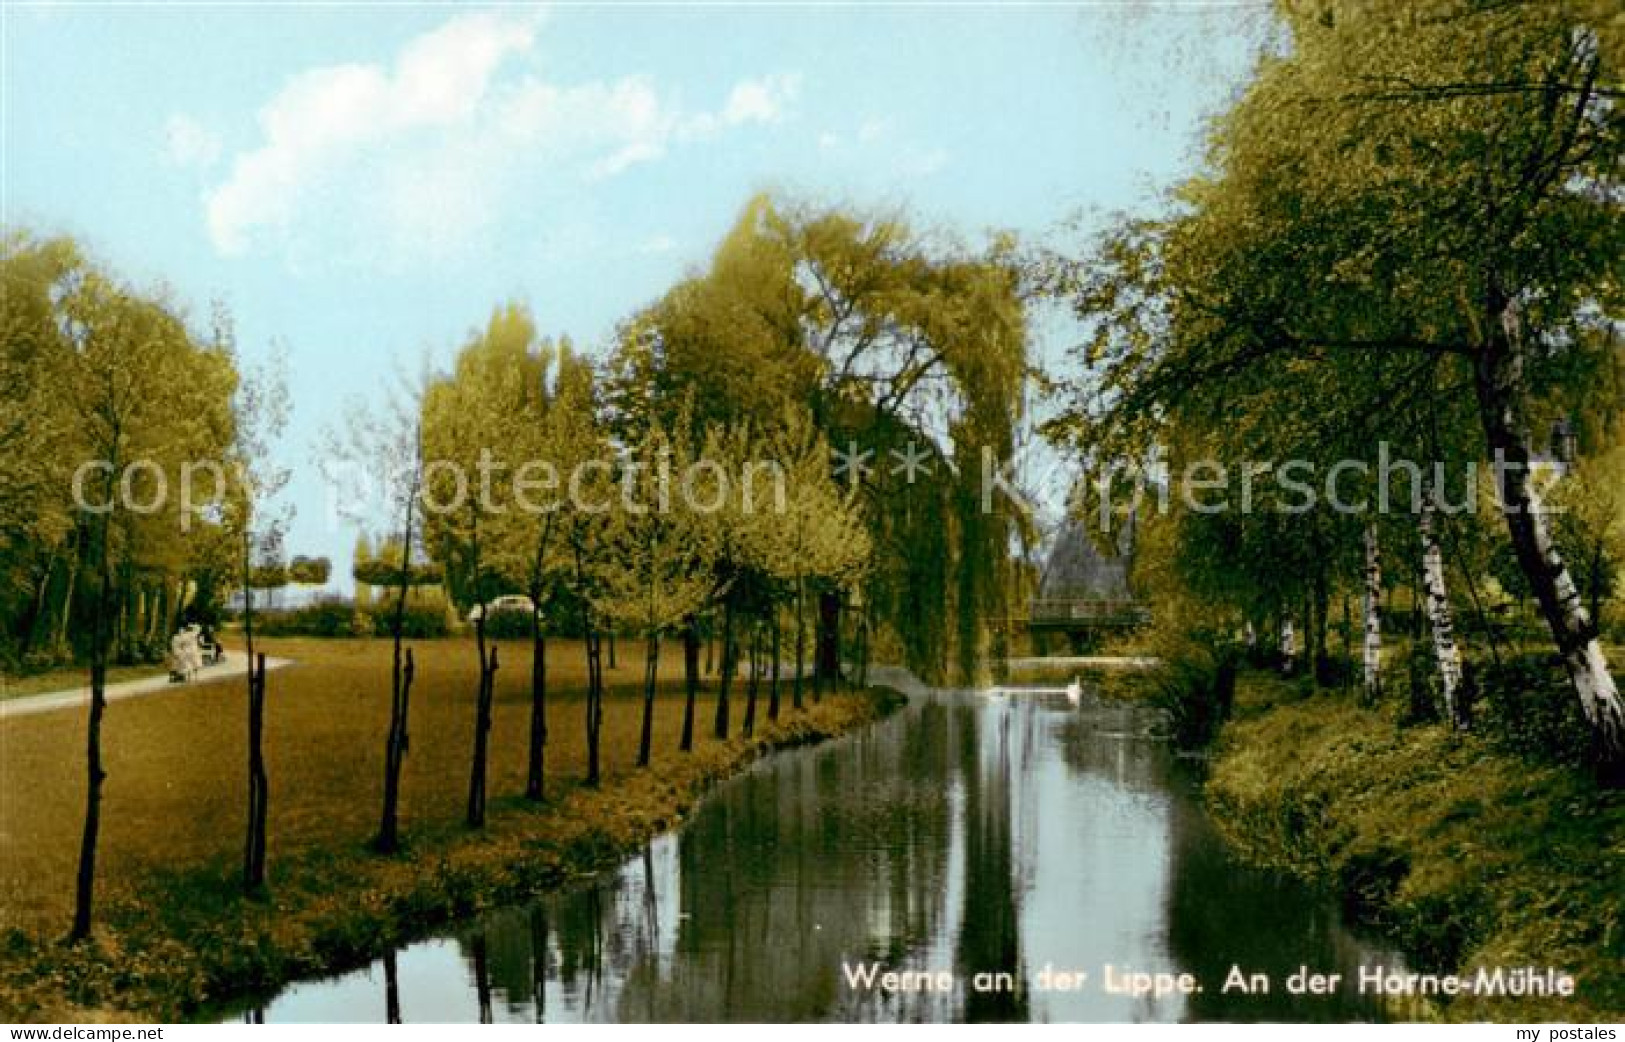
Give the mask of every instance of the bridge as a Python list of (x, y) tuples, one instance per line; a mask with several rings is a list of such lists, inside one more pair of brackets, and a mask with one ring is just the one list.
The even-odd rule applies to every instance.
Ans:
[(1132, 598), (1035, 598), (1029, 602), (1025, 616), (1012, 619), (1013, 623), (1030, 631), (1045, 630), (1066, 632), (1132, 629), (1149, 622), (1149, 610)]
[(1025, 632), (1036, 654), (1049, 654), (1053, 644), (1067, 643), (1074, 653), (1083, 654), (1108, 636), (1144, 625), (1149, 619), (1149, 610), (1133, 595), (1128, 576), (1133, 555), (1135, 528), (1132, 523), (1119, 529), (1110, 540), (1098, 540), (1082, 520), (1073, 519), (1060, 530), (1039, 575), (1038, 589), (1024, 608), (1013, 611), (1006, 632), (1010, 638)]

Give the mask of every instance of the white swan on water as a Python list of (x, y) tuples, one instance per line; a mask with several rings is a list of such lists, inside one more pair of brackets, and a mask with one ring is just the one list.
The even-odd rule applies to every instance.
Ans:
[(1082, 688), (1078, 678), (1075, 676), (1065, 689), (1065, 693), (1068, 700), (1071, 705), (1076, 706), (1080, 705), (1081, 701)]

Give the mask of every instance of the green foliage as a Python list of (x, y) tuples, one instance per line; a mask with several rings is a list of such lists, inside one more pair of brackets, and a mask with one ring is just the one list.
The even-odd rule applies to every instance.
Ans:
[(256, 613), (256, 632), (265, 636), (308, 636), (332, 638), (371, 635), (373, 628), (372, 620), (363, 612), (358, 611), (352, 601), (339, 598), (327, 598), (291, 610), (278, 612)]
[(527, 611), (507, 609), (492, 612), (485, 618), (485, 631), (489, 638), (501, 640), (529, 639), (532, 634), (532, 622), (531, 613)]
[[(332, 638), (390, 636), (395, 614), (394, 603), (369, 609), (358, 607), (351, 599), (325, 598), (291, 610), (256, 613), (256, 632), (261, 635), (278, 637), (297, 636)], [(408, 603), (401, 616), (402, 636), (409, 639), (430, 639), (450, 636), (451, 629), (446, 606), (433, 604)]]
[(1560, 658), (1545, 654), (1526, 654), (1495, 665), (1486, 665), (1481, 673), (1485, 707), (1480, 727), (1487, 740), (1498, 748), (1535, 762), (1579, 767), (1585, 764), (1593, 750), (1590, 731), (1574, 699), (1565, 697), (1567, 684)]
[(278, 589), (287, 586), (290, 580), (290, 570), (286, 562), (274, 560), (274, 562), (258, 564), (251, 567), (248, 574), (248, 586), (258, 590)]
[[(65, 648), (87, 650), (97, 609), (99, 560), (105, 546), (113, 601), (141, 608), (117, 613), (111, 643), (118, 653), (135, 658), (149, 630), (177, 610), (174, 591), (181, 576), (220, 568), (219, 525), (200, 513), (183, 529), (179, 496), (169, 495), (153, 513), (136, 513), (120, 498), (109, 513), (88, 514), (73, 501), (74, 476), (83, 464), (146, 462), (130, 484), (135, 502), (153, 502), (160, 478), (171, 493), (180, 486), (180, 468), (185, 461), (229, 459), (235, 423), (231, 405), (239, 377), (228, 339), (195, 330), (182, 310), (165, 292), (137, 290), (94, 262), (70, 239), (45, 240), (8, 228), (0, 243), (0, 516), (0, 650), (2, 656)], [(106, 502), (116, 483), (103, 471), (90, 469), (80, 476), (86, 503)], [(236, 490), (221, 489), (228, 504)]]
[(1178, 633), (1159, 627), (1152, 642), (1153, 653), (1160, 662), (1149, 676), (1150, 701), (1168, 714), (1174, 741), (1184, 749), (1204, 748), (1216, 738), (1222, 725), (1230, 716), (1234, 702), (1240, 649), (1210, 633), (1195, 631)]
[[(415, 603), (408, 602), (400, 614), (401, 636), (406, 639), (429, 639), (450, 636), (451, 630), (447, 608), (443, 605)], [(395, 610), (392, 604), (372, 610), (370, 614), (372, 634), (381, 637), (392, 636), (392, 628), (395, 618)]]
[(326, 556), (314, 557), (295, 555), (288, 565), (288, 573), (290, 581), (297, 584), (316, 585), (326, 585), (331, 573), (331, 561)]

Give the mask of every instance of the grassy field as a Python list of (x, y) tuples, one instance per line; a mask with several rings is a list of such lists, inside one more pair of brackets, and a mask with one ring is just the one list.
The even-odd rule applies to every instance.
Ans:
[[(540, 811), (522, 799), (529, 714), (529, 646), (503, 643), (495, 696), (489, 784), (493, 819), (486, 834), (473, 838), (461, 825), (468, 775), (477, 668), (470, 640), (415, 641), (418, 674), (412, 697), (411, 746), (403, 781), (403, 828), (410, 850), (400, 859), (372, 859), (363, 848), (377, 827), (388, 711), (389, 645), (385, 641), (264, 640), (263, 650), (296, 663), (268, 675), (266, 750), (271, 786), (269, 842), (271, 889), (306, 925), (303, 942), (285, 936), (290, 916), (270, 917), (255, 944), (285, 949), (324, 936), (322, 900), (355, 901), (347, 886), (446, 904), (419, 918), (429, 921), (466, 903), (442, 886), (424, 896), (423, 861), (466, 858), (474, 876), (487, 871), (506, 888), (526, 883), (484, 857), (526, 860), (503, 843), (538, 850), (537, 835), (560, 842), (547, 864), (568, 869), (570, 842), (625, 845), (677, 816), (703, 787), (767, 745), (819, 737), (874, 715), (868, 696), (828, 697), (816, 710), (792, 715), (785, 687), (785, 721), (767, 730), (764, 684), (756, 743), (712, 741), (713, 694), (701, 692), (694, 755), (677, 752), (682, 709), (680, 648), (673, 644), (661, 665), (666, 682), (657, 705), (653, 770), (634, 770), (640, 715), (641, 654), (623, 644), (619, 670), (609, 671), (603, 733), (605, 783), (600, 794), (577, 789), (585, 768), (583, 662), (579, 643), (549, 642), (549, 808)], [(98, 884), (104, 951), (135, 945), (162, 961), (161, 939), (208, 949), (199, 932), (257, 909), (235, 897), (246, 800), (246, 699), (240, 679), (171, 689), (112, 704), (105, 719), (106, 780)], [(67, 931), (84, 796), (84, 712), (63, 710), (0, 723), (0, 923), (11, 932), (13, 953), (29, 964), (20, 975), (61, 974), (49, 955), (50, 941)], [(173, 1012), (215, 997), (234, 971), (228, 962), (195, 968), (192, 993), (172, 994), (160, 965), (147, 968), (155, 979), (124, 990), (95, 965), (69, 972), (65, 993), (75, 1005), (130, 1005)], [(253, 973), (268, 981), (330, 960), (335, 952), (298, 954), (288, 962), (285, 951)], [(379, 938), (416, 917), (410, 909), (391, 913)], [(744, 714), (743, 690), (738, 689), (733, 716), (735, 731)], [(40, 1003), (37, 988), (12, 1002)], [(380, 938), (357, 941), (359, 951)]]
[(1254, 860), (1282, 867), (1335, 888), (1355, 915), (1390, 936), (1417, 960), (1413, 968), (1439, 971), (1550, 965), (1577, 975), (1577, 998), (1460, 998), (1434, 1013), (1455, 1020), (1617, 1020), (1625, 1010), (1625, 792), (1605, 790), (1579, 769), (1531, 761), (1498, 750), (1478, 734), (1456, 735), (1439, 725), (1399, 727), (1386, 711), (1362, 708), (1350, 697), (1324, 691), (1307, 697), (1275, 677), (1249, 672), (1238, 685), (1236, 717), (1222, 732), (1207, 789), (1214, 819), (1231, 840)]

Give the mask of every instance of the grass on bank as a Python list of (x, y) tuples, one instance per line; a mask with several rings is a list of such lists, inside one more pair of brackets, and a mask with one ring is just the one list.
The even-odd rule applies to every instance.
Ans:
[(1306, 696), (1275, 677), (1249, 672), (1238, 685), (1236, 717), (1223, 729), (1206, 791), (1216, 820), (1229, 839), (1253, 859), (1334, 886), (1356, 918), (1375, 925), (1414, 957), (1414, 969), (1441, 972), (1489, 967), (1554, 966), (1578, 977), (1576, 998), (1458, 998), (1436, 1013), (1453, 1020), (1579, 1021), (1618, 1018), (1625, 1009), (1625, 792), (1601, 789), (1582, 770), (1533, 762), (1495, 749), (1480, 736), (1453, 734), (1440, 725), (1401, 727), (1383, 710), (1362, 708), (1350, 697), (1324, 692)]
[[(680, 648), (663, 657), (652, 770), (634, 768), (641, 710), (641, 656), (627, 645), (608, 681), (602, 738), (604, 786), (596, 793), (577, 785), (586, 770), (584, 664), (579, 642), (549, 642), (548, 806), (538, 808), (523, 799), (529, 717), (529, 646), (522, 642), (501, 645), (493, 715), (489, 785), (492, 813), (485, 833), (463, 828), (477, 673), (471, 640), (415, 641), (417, 669), (401, 807), (406, 853), (378, 859), (364, 849), (377, 826), (382, 780), (382, 743), (388, 720), (389, 644), (379, 640), (266, 639), (262, 650), (296, 663), (268, 675), (265, 747), (270, 779), (270, 901), (243, 901), (237, 894), (246, 797), (246, 701), (242, 679), (184, 686), (110, 705), (102, 739), (107, 770), (98, 876), (98, 935), (92, 949), (66, 953), (56, 942), (68, 928), (84, 797), (84, 712), (59, 711), (0, 722), (0, 929), (0, 1014), (37, 1017), (72, 1007), (112, 1008), (155, 1017), (179, 1016), (200, 1004), (363, 956), (422, 927), (601, 866), (679, 817), (706, 786), (765, 748), (834, 734), (877, 714), (879, 701), (863, 694), (831, 697), (800, 715), (790, 711), (787, 685), (780, 724), (768, 729), (762, 688), (756, 741), (710, 739), (714, 692), (698, 699), (695, 754), (677, 752), (682, 711)], [(739, 684), (731, 713), (736, 735), (746, 704)]]

